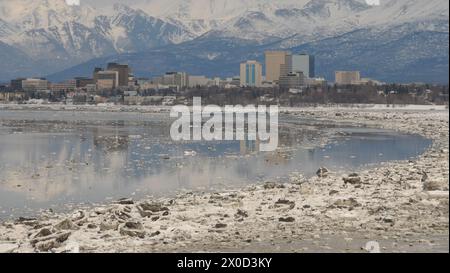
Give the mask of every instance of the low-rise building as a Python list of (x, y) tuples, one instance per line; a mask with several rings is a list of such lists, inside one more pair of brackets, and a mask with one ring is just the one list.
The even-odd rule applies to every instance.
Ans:
[(328, 84), (326, 79), (324, 78), (309, 78), (305, 77), (305, 85), (308, 86), (314, 87), (325, 86)]
[(290, 72), (289, 74), (283, 75), (280, 76), (279, 85), (281, 89), (299, 89), (304, 86), (305, 86), (305, 78), (303, 72)]
[(362, 78), (358, 81), (353, 81), (352, 84), (357, 85), (382, 85), (382, 83), (376, 80), (375, 80), (368, 78)]
[(157, 78), (154, 79), (157, 80), (157, 83), (162, 85), (171, 86), (177, 87), (178, 90), (184, 89), (188, 87), (189, 83), (188, 82), (188, 74), (184, 72), (167, 72), (164, 76)]
[(50, 85), (50, 89), (52, 92), (65, 91), (65, 92), (70, 91), (74, 91), (77, 87), (76, 82), (74, 81), (66, 81), (68, 82), (56, 83), (51, 83)]
[(110, 90), (114, 89), (118, 87), (119, 79), (119, 73), (116, 71), (110, 71), (106, 70), (108, 71), (98, 71), (96, 74), (96, 79), (97, 89), (100, 90)]
[(188, 84), (190, 88), (201, 87), (205, 87), (209, 85), (210, 79), (205, 76), (201, 76), (189, 75), (188, 78)]
[(23, 86), (22, 84), (23, 80), (26, 80), (26, 78), (19, 78), (11, 80), (10, 86), (13, 92), (14, 91), (21, 91), (23, 90)]
[(131, 91), (124, 91), (124, 96), (138, 96), (138, 92), (133, 90)]
[(49, 90), (49, 84), (47, 80), (42, 78), (28, 78), (24, 80), (22, 80), (22, 90), (29, 92), (38, 91), (44, 91)]
[(86, 85), (90, 85), (95, 84), (95, 83), (94, 79), (85, 77), (77, 77), (74, 79), (76, 83), (76, 87), (78, 88), (82, 88), (88, 86)]
[(336, 71), (335, 74), (335, 83), (339, 85), (350, 85), (360, 81), (361, 79), (360, 72), (358, 71)]

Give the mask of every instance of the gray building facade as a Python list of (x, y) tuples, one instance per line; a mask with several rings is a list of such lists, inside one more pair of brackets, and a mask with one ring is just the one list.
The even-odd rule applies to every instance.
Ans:
[(297, 55), (292, 55), (292, 63), (291, 68), (292, 66), (292, 72), (296, 72), (300, 71), (303, 72), (304, 76), (308, 78), (313, 78), (316, 76), (315, 73), (315, 57), (311, 55), (303, 54), (295, 54)]

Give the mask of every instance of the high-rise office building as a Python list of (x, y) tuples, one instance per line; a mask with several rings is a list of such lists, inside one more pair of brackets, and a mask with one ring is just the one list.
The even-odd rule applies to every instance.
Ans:
[(303, 72), (304, 76), (307, 78), (314, 78), (315, 76), (315, 57), (311, 55), (303, 54), (293, 54), (291, 60), (292, 58), (292, 67), (290, 72), (299, 72), (299, 71)]
[(107, 70), (113, 71), (117, 71), (119, 75), (119, 79), (118, 84), (119, 87), (127, 87), (129, 82), (129, 79), (130, 69), (128, 65), (115, 63), (109, 63), (107, 66)]
[(262, 85), (262, 66), (259, 62), (255, 61), (248, 61), (244, 63), (241, 63), (240, 68), (240, 85), (243, 86), (247, 86), (258, 87)]
[(361, 80), (360, 73), (359, 71), (336, 71), (335, 74), (335, 83), (339, 85), (347, 85), (352, 84)]
[(266, 74), (266, 81), (278, 83), (279, 79), (280, 79), (280, 75), (289, 73), (291, 69), (290, 68), (290, 62), (289, 64), (290, 57), (290, 53), (285, 51), (265, 51)]
[(289, 52), (285, 57), (285, 63), (280, 65), (280, 80), (281, 78), (281, 77), (287, 75), (292, 72), (292, 56)]

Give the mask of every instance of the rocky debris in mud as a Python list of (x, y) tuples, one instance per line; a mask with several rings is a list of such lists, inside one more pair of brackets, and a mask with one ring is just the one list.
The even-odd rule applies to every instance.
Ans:
[(64, 220), (56, 225), (54, 227), (59, 230), (78, 230), (79, 228), (78, 226), (74, 224), (71, 220), (67, 219)]
[(423, 185), (423, 189), (426, 191), (435, 191), (444, 190), (448, 190), (448, 187), (445, 186), (443, 182), (444, 181), (434, 180), (426, 180)]
[(142, 224), (142, 223), (134, 221), (129, 221), (131, 222), (127, 222), (121, 226), (119, 230), (121, 235), (126, 235), (132, 237), (138, 237), (142, 239), (145, 238), (146, 233)]
[(235, 215), (235, 218), (245, 218), (249, 217), (248, 212), (240, 209), (238, 209)]
[(335, 190), (330, 190), (329, 193), (330, 197), (331, 195), (335, 195), (339, 193), (339, 191)]
[(75, 223), (76, 223), (84, 219), (85, 217), (86, 216), (84, 211), (78, 210), (80, 211), (77, 211), (71, 215), (71, 220)]
[(19, 248), (19, 245), (18, 245), (14, 243), (1, 243), (0, 241), (0, 254), (5, 253), (12, 253)]
[(349, 175), (348, 176), (343, 178), (344, 183), (347, 184), (357, 185), (362, 183), (362, 180), (360, 176), (356, 173), (353, 173)]
[(444, 179), (434, 178), (430, 178), (428, 174), (425, 172), (423, 172), (422, 176), (421, 181), (423, 184), (423, 190), (426, 191), (436, 191), (449, 190), (448, 183), (448, 179), (446, 182)]
[(100, 231), (117, 230), (119, 226), (119, 222), (115, 219), (111, 217), (106, 217), (108, 218), (103, 219), (100, 224)]
[(280, 217), (279, 220), (279, 222), (284, 222), (288, 223), (295, 222), (295, 218), (293, 217)]
[(161, 234), (161, 232), (159, 231), (157, 231), (152, 233), (148, 236), (151, 237), (155, 237)]
[(29, 226), (34, 226), (38, 224), (38, 220), (35, 218), (29, 218), (22, 217), (18, 218), (15, 222), (15, 224), (21, 224)]
[(95, 224), (90, 223), (90, 224), (87, 225), (87, 228), (90, 229), (97, 229), (98, 226)]
[(125, 205), (133, 205), (134, 203), (134, 201), (130, 198), (122, 198), (118, 200), (117, 199), (116, 204)]
[(353, 198), (348, 198), (350, 199), (340, 199), (334, 202), (329, 208), (336, 208), (334, 207), (341, 209), (346, 208), (350, 210), (351, 210), (357, 207), (360, 207), (361, 205), (357, 200)]
[(217, 223), (214, 227), (217, 229), (222, 229), (227, 227), (227, 224), (221, 223)]
[(327, 168), (323, 167), (321, 167), (316, 173), (317, 176), (321, 178), (325, 178), (328, 177), (329, 171)]
[(109, 209), (107, 208), (101, 207), (96, 208), (94, 209), (94, 213), (97, 215), (103, 215), (109, 212)]
[(426, 191), (425, 193), (420, 195), (423, 199), (436, 199), (443, 200), (447, 199), (448, 202), (449, 196), (449, 191)]
[(151, 217), (160, 213), (164, 216), (168, 215), (169, 209), (169, 208), (160, 203), (152, 203), (144, 202), (136, 206), (139, 212), (142, 217)]
[(113, 216), (118, 222), (123, 223), (127, 221), (132, 218), (131, 214), (130, 216), (131, 208), (126, 206), (124, 207), (118, 208), (113, 211)]
[(276, 188), (281, 189), (286, 187), (282, 184), (273, 182), (266, 182), (263, 187), (265, 187), (263, 188), (267, 190), (270, 189), (274, 189)]
[(47, 228), (43, 228), (38, 232), (34, 235), (31, 236), (30, 244), (38, 250), (43, 252), (47, 252), (51, 250), (52, 249), (60, 247), (62, 243), (66, 241), (72, 233), (70, 232), (56, 232), (51, 230)]
[(293, 209), (295, 207), (295, 203), (296, 202), (285, 199), (280, 199), (274, 203), (276, 204), (274, 205), (278, 206), (282, 205), (286, 205), (291, 209)]

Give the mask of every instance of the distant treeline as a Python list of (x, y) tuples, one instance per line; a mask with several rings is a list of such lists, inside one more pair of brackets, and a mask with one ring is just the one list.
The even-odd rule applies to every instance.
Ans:
[(297, 106), (319, 104), (342, 104), (346, 103), (361, 104), (387, 104), (391, 105), (400, 104), (425, 104), (448, 105), (449, 97), (449, 87), (444, 85), (440, 86), (434, 85), (401, 85), (392, 84), (388, 85), (377, 86), (365, 85), (333, 86), (312, 87), (305, 88), (296, 92), (290, 92), (287, 90), (260, 88), (231, 89), (211, 88), (206, 88), (187, 91), (185, 97), (189, 99), (195, 96), (201, 96), (204, 103), (220, 105), (253, 104), (264, 104), (277, 103), (282, 106)]
[[(139, 100), (141, 105), (149, 104), (158, 105), (163, 101), (163, 97), (169, 96), (174, 98), (171, 102), (179, 104), (190, 104), (193, 97), (202, 97), (202, 103), (220, 105), (274, 104), (293, 107), (297, 106), (327, 104), (375, 104), (398, 105), (407, 104), (430, 105), (448, 105), (449, 99), (449, 85), (441, 85), (411, 84), (406, 85), (394, 84), (385, 85), (352, 85), (344, 86), (330, 85), (307, 87), (296, 90), (284, 90), (277, 88), (237, 88), (201, 87), (180, 91), (171, 89), (149, 90), (138, 90), (137, 96), (150, 98), (149, 99)], [(21, 92), (7, 97), (5, 91), (0, 91), (0, 101), (8, 101), (25, 102), (30, 99), (43, 99), (52, 102), (65, 102), (69, 93), (63, 91), (47, 93), (37, 92)], [(110, 90), (108, 91), (99, 91), (93, 94), (89, 93), (78, 93), (72, 99), (74, 104), (95, 104), (94, 96), (102, 97), (104, 102), (109, 102), (129, 104), (131, 100), (125, 99), (125, 92), (120, 90)], [(160, 97), (159, 101), (156, 97)]]

